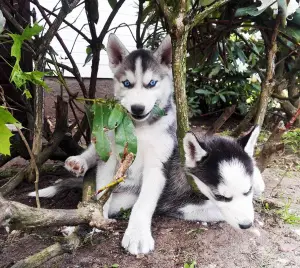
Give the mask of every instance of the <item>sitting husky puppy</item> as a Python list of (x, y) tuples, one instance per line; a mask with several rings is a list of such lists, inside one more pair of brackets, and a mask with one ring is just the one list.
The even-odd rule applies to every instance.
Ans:
[[(171, 63), (172, 55), (171, 39), (168, 35), (154, 53), (143, 49), (136, 50), (130, 53), (113, 33), (109, 35), (107, 50), (110, 67), (114, 75), (114, 96), (127, 110), (133, 118), (138, 145), (138, 149), (135, 160), (129, 169), (126, 180), (127, 187), (139, 188), (139, 194), (121, 203), (126, 207), (133, 207), (128, 226), (122, 241), (122, 246), (132, 254), (147, 253), (155, 248), (151, 232), (151, 221), (158, 201), (165, 186), (166, 180), (164, 166), (170, 158), (176, 145), (176, 112), (173, 97), (173, 87)], [(100, 162), (93, 144), (81, 155), (71, 157), (66, 160), (65, 167), (78, 176), (84, 176), (87, 170), (97, 164), (96, 188), (99, 189), (111, 182), (118, 166), (118, 158), (114, 144), (113, 131), (111, 134), (112, 154), (107, 162)], [(157, 116), (154, 111), (155, 105), (164, 111), (165, 116)], [(113, 198), (109, 198), (103, 211), (107, 216), (109, 204)], [(44, 188), (40, 196), (47, 192)]]

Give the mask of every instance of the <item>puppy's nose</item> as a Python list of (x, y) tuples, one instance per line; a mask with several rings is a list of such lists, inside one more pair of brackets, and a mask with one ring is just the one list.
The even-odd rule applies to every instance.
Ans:
[(252, 223), (247, 223), (249, 224), (239, 224), (240, 229), (249, 229), (252, 225)]
[(143, 105), (132, 105), (131, 108), (131, 110), (134, 115), (142, 115), (145, 109), (145, 106)]

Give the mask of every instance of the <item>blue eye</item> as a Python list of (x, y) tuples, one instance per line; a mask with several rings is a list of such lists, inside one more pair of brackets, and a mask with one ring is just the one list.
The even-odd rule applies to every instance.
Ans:
[(126, 88), (130, 88), (131, 86), (131, 82), (130, 84), (129, 80), (126, 80), (122, 82), (123, 84)]
[(157, 81), (153, 80), (152, 80), (148, 83), (148, 87), (152, 88), (153, 87), (156, 85)]

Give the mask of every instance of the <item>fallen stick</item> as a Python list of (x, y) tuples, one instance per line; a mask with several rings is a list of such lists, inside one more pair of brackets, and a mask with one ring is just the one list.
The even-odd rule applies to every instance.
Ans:
[[(135, 158), (132, 153), (126, 153), (114, 178), (114, 183), (111, 183), (110, 187), (104, 187), (104, 193), (98, 201), (93, 201), (92, 196), (91, 187), (87, 187), (87, 193), (84, 194), (85, 200), (78, 205), (78, 209), (69, 210), (41, 209), (34, 208), (17, 202), (5, 200), (0, 193), (0, 225), (7, 226), (10, 230), (15, 229), (22, 229), (51, 226), (65, 226), (63, 225), (74, 226), (84, 224), (88, 224), (99, 229), (106, 229), (114, 220), (105, 219), (103, 216), (103, 206), (108, 199), (114, 187), (119, 183), (124, 180), (125, 174)], [(17, 262), (12, 268), (31, 268), (40, 267), (40, 265), (54, 257), (74, 251), (78, 246), (84, 242), (84, 233), (79, 231), (80, 226), (77, 226), (76, 230), (70, 235), (64, 238), (61, 243), (56, 243), (41, 251), (24, 259)]]

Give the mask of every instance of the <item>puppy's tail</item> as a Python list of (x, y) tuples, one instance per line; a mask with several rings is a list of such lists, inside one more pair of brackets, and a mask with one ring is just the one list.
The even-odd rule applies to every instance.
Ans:
[[(39, 197), (50, 198), (51, 198), (57, 194), (63, 192), (67, 190), (76, 189), (82, 189), (83, 183), (83, 179), (81, 178), (67, 178), (69, 179), (60, 180), (55, 183), (55, 185), (39, 190)], [(31, 197), (36, 197), (36, 193), (35, 192), (31, 192), (27, 195)]]

